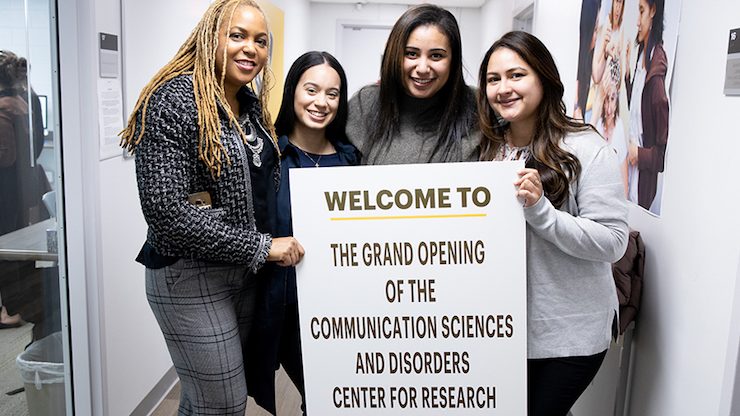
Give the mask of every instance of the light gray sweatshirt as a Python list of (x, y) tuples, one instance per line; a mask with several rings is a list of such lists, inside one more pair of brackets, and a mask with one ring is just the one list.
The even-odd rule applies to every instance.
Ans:
[(611, 265), (624, 255), (628, 239), (627, 208), (616, 154), (598, 134), (591, 131), (570, 134), (563, 139), (562, 147), (576, 156), (583, 167), (578, 180), (570, 185), (570, 199), (558, 211), (544, 195), (534, 206), (523, 208), (527, 227), (528, 336), (528, 359), (592, 355), (607, 349), (610, 343), (613, 321), (617, 319), (618, 303)]

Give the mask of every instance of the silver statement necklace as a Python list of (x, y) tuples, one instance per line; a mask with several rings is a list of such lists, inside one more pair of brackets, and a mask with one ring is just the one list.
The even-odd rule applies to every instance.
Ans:
[(264, 145), (263, 139), (257, 134), (256, 130), (248, 115), (247, 117), (247, 126), (249, 131), (246, 134), (246, 143), (252, 153), (252, 162), (255, 167), (261, 167), (261, 161), (260, 154), (263, 149)]

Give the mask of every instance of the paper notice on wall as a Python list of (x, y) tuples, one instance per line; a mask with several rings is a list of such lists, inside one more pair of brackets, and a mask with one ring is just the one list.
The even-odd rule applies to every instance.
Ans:
[(123, 127), (122, 95), (120, 79), (101, 79), (98, 79), (98, 108), (99, 130), (99, 139), (100, 145), (99, 154), (100, 160), (106, 159), (122, 155), (122, 151), (119, 145), (120, 138), (117, 134), (122, 131)]
[(726, 71), (726, 77), (724, 87), (724, 91), (725, 95), (740, 95), (740, 28), (736, 29), (730, 30), (729, 38), (728, 53)]

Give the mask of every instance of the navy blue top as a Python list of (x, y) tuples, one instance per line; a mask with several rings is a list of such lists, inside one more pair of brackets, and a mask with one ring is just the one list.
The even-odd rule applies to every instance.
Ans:
[[(280, 267), (273, 263), (270, 276), (260, 276), (258, 283), (255, 317), (246, 354), (249, 358), (250, 364), (247, 379), (249, 393), (261, 407), (275, 414), (275, 371), (281, 363), (291, 362), (291, 366), (301, 367), (300, 346), (292, 343), (299, 337), (298, 330), (296, 273), (294, 267)], [(277, 230), (273, 237), (285, 237), (293, 235), (290, 199), (290, 169), (301, 168), (315, 168), (318, 161), (319, 167), (357, 165), (360, 160), (359, 151), (350, 144), (331, 141), (337, 153), (329, 155), (306, 154), (289, 142), (287, 136), (281, 136), (277, 142), (281, 153), (281, 164), (280, 184), (277, 194)], [(303, 389), (301, 377), (299, 391)]]
[(257, 168), (252, 161), (253, 153), (249, 146), (244, 146), (247, 153), (252, 191), (255, 222), (256, 227), (260, 232), (270, 234), (276, 237), (277, 227), (277, 223), (276, 212), (278, 208), (277, 198), (275, 190), (275, 185), (274, 168), (278, 161), (276, 149), (272, 143), (269, 143), (273, 140), (263, 132), (261, 128), (255, 125), (255, 129), (263, 141), (263, 147), (260, 152), (261, 166)]
[[(354, 146), (348, 143), (332, 142), (337, 153), (330, 155), (317, 155), (309, 153), (309, 157), (300, 149), (290, 143), (287, 136), (281, 136), (278, 141), (278, 145), (281, 151), (281, 181), (277, 196), (277, 228), (276, 237), (293, 236), (290, 197), (290, 180), (289, 169), (294, 168), (314, 168), (317, 160), (320, 167), (358, 165), (360, 161), (360, 154)], [(287, 274), (285, 278), (286, 285), (285, 289), (285, 303), (295, 303), (297, 299), (295, 267), (279, 268), (278, 273), (283, 272)]]

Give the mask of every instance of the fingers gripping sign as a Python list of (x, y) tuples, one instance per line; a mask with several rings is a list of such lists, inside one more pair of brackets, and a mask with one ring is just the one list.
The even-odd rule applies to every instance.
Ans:
[(301, 244), (294, 237), (282, 237), (278, 238), (273, 238), (267, 261), (274, 261), (281, 266), (294, 266), (299, 263), (305, 253)]
[(525, 168), (518, 172), (519, 178), (513, 183), (517, 188), (517, 196), (523, 203), (523, 207), (529, 207), (535, 204), (544, 193), (541, 179), (537, 170), (529, 168)]

